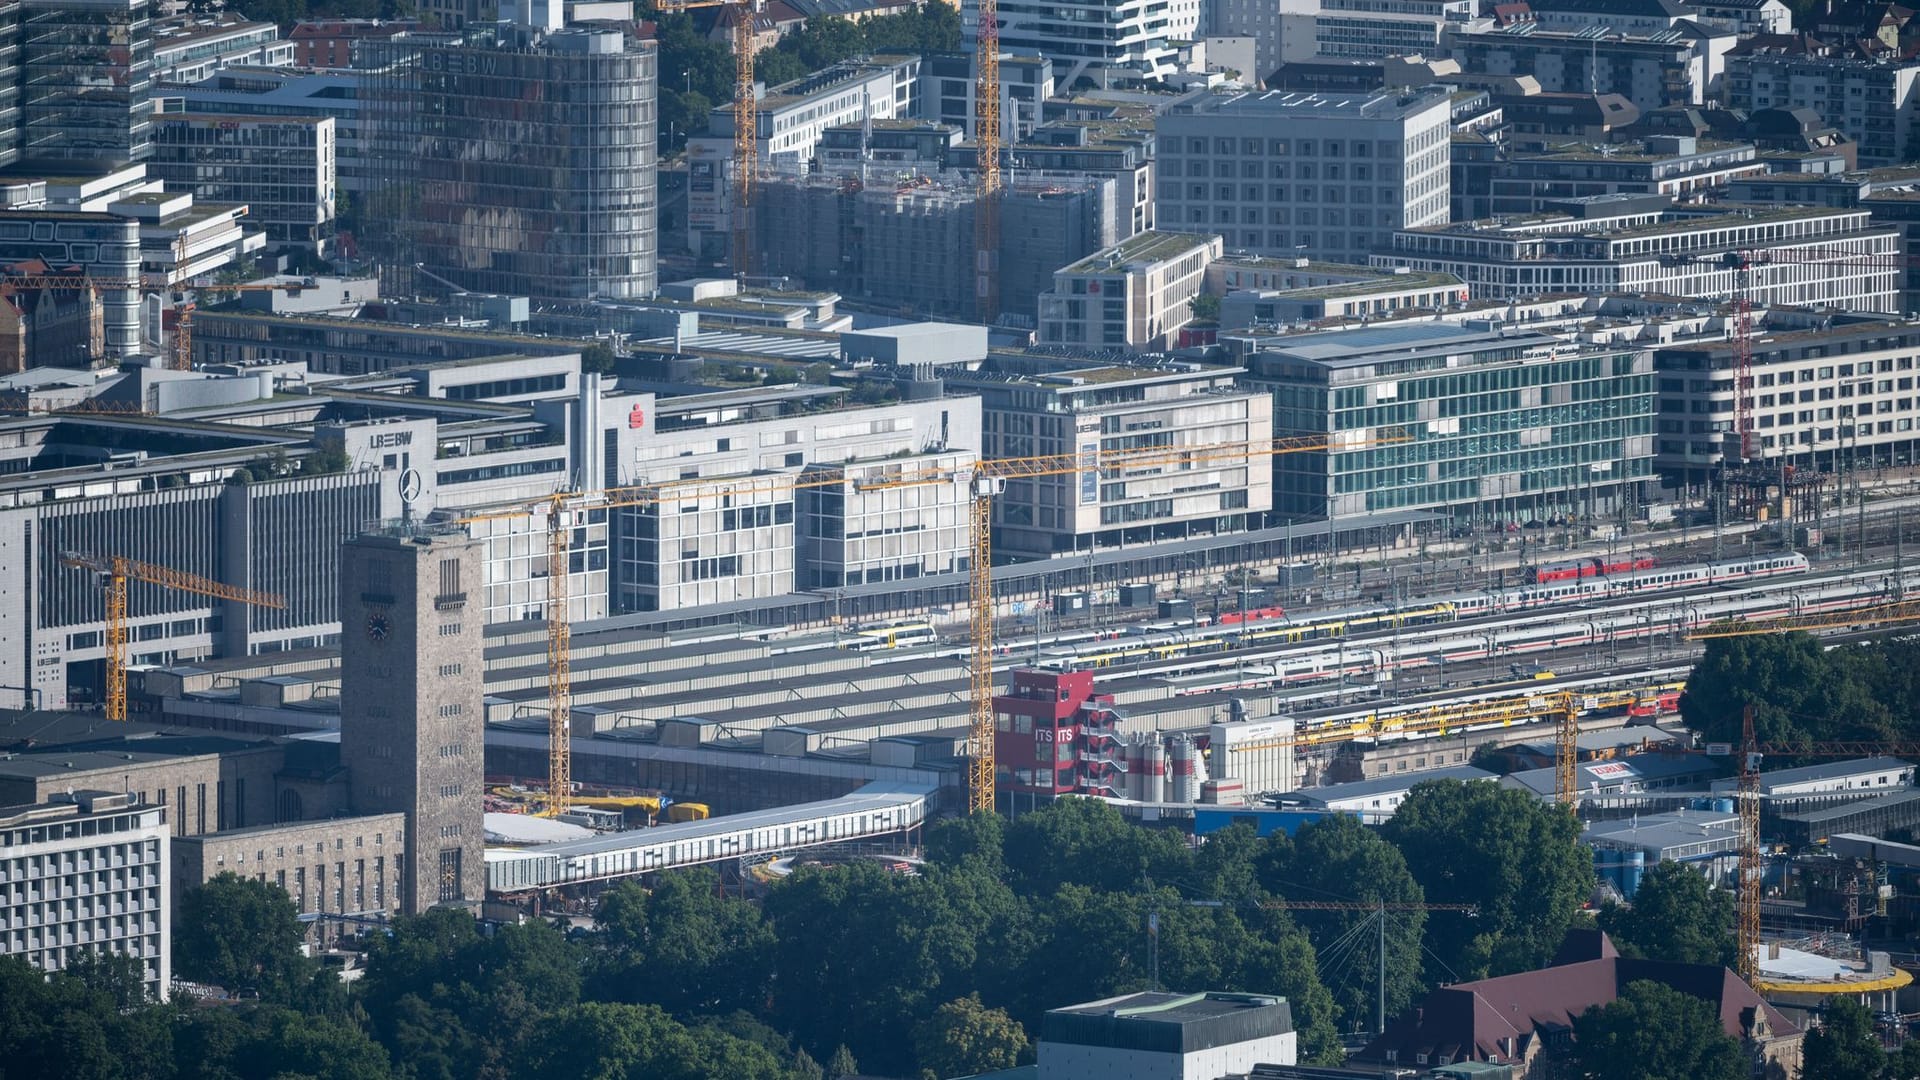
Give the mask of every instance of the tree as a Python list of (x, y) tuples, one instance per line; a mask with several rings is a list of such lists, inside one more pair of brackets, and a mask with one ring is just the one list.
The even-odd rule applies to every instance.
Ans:
[(251, 989), (266, 992), (286, 992), (309, 977), (312, 963), (300, 954), (304, 936), (292, 899), (284, 889), (226, 871), (182, 896), (171, 924), (174, 971), (185, 979), (216, 984), (231, 990)]
[(1737, 742), (1741, 737), (1744, 708), (1754, 708), (1756, 737), (1762, 742), (1889, 741), (1908, 733), (1898, 718), (1913, 716), (1920, 644), (1908, 641), (1846, 645), (1829, 650), (1809, 633), (1746, 635), (1711, 640), (1689, 679), (1681, 710), (1688, 724), (1711, 740)]
[(1441, 929), (1431, 937), (1445, 970), (1432, 972), (1432, 981), (1457, 981), (1535, 969), (1550, 959), (1592, 887), (1592, 861), (1578, 841), (1580, 826), (1572, 814), (1529, 793), (1486, 781), (1427, 781), (1415, 785), (1382, 833), (1398, 849), (1429, 902), (1477, 904), (1475, 917), (1436, 912), (1428, 921)]
[(772, 934), (758, 907), (720, 896), (718, 874), (707, 868), (660, 875), (650, 894), (636, 884), (623, 882), (604, 896), (598, 921), (603, 962), (596, 984), (597, 994), (606, 1000), (657, 1004), (677, 1015), (756, 1009), (764, 1005), (766, 994), (765, 956), (773, 946)]
[(302, 459), (300, 470), (301, 475), (329, 475), (341, 473), (347, 470), (351, 464), (350, 459), (343, 449), (338, 447), (323, 447), (315, 450)]
[(976, 993), (944, 1003), (914, 1029), (913, 1040), (918, 1064), (941, 1077), (961, 1076), (1014, 1067), (1026, 1053), (1029, 1043), (1025, 1030), (1003, 1010), (986, 1008)]
[(1592, 1080), (1746, 1080), (1751, 1071), (1738, 1041), (1726, 1033), (1714, 1009), (1705, 1001), (1656, 982), (1638, 981), (1629, 984), (1618, 998), (1604, 1006), (1592, 1006), (1575, 1021), (1573, 1042), (1566, 1052), (1577, 1075)]
[(1221, 312), (1221, 297), (1202, 292), (1195, 295), (1188, 301), (1193, 323), (1218, 324)]
[(978, 812), (965, 817), (947, 818), (936, 823), (927, 833), (926, 852), (929, 861), (949, 867), (976, 866), (996, 878), (1005, 871), (1003, 852), (1007, 822), (1000, 815), (989, 812)]
[(677, 1023), (656, 1007), (589, 1002), (576, 1004), (551, 1015), (529, 1041), (515, 1063), (513, 1075), (565, 1077), (581, 1080), (706, 1080), (711, 1077), (737, 1077), (743, 1080), (786, 1080), (778, 1059), (764, 1048), (710, 1028), (689, 1029)]
[(615, 356), (610, 346), (603, 342), (597, 341), (583, 346), (581, 350), (582, 370), (588, 373), (613, 374), (615, 368)]
[(1735, 903), (1731, 892), (1713, 887), (1701, 874), (1678, 862), (1661, 862), (1646, 872), (1630, 906), (1609, 903), (1599, 914), (1599, 927), (1609, 933), (1624, 955), (1684, 963), (1732, 967), (1738, 955), (1734, 931)]
[[(1422, 903), (1426, 897), (1399, 850), (1353, 816), (1336, 815), (1302, 827), (1291, 845), (1270, 845), (1261, 861), (1260, 884), (1273, 895), (1302, 900), (1336, 899), (1364, 903)], [(1417, 910), (1387, 914), (1387, 1016), (1398, 1015), (1427, 990), (1422, 975), (1426, 913)], [(1365, 957), (1343, 965), (1341, 972), (1321, 972), (1350, 1026), (1369, 1025), (1378, 1006), (1378, 968), (1375, 949), (1366, 949)], [(1334, 955), (1335, 944), (1357, 933), (1359, 925), (1380, 917), (1372, 912), (1297, 911), (1292, 913), (1321, 956)], [(1365, 940), (1376, 940), (1377, 928)]]
[(1821, 1025), (1808, 1033), (1804, 1042), (1802, 1076), (1822, 1080), (1878, 1080), (1889, 1063), (1875, 1031), (1871, 1012), (1857, 1000), (1842, 995), (1825, 998), (1821, 1016)]
[(828, 1062), (825, 1070), (827, 1080), (840, 1080), (857, 1075), (860, 1071), (858, 1063), (846, 1045), (840, 1044), (835, 1050)]
[(1898, 1050), (1888, 1055), (1888, 1061), (1886, 1073), (1887, 1080), (1920, 1080), (1920, 1039), (1908, 1039)]

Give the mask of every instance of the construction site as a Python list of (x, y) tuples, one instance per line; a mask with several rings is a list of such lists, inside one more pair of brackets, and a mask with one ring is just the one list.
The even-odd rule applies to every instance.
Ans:
[[(757, 188), (754, 215), (760, 255), (756, 264), (766, 275), (799, 278), (809, 289), (834, 291), (909, 314), (962, 318), (982, 318), (974, 284), (976, 218), (981, 196), (970, 174), (914, 174), (887, 180), (817, 172), (807, 176), (763, 177)], [(1050, 289), (1055, 270), (1118, 241), (1128, 208), (1113, 179), (1092, 177), (1073, 179), (1010, 179), (998, 197), (1000, 217), (998, 259), (1003, 313), (1033, 319), (1037, 295)]]

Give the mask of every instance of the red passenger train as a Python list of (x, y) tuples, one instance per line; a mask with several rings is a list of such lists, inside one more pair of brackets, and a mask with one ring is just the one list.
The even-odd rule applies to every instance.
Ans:
[(1527, 569), (1524, 580), (1530, 584), (1595, 577), (1653, 569), (1659, 565), (1658, 559), (1650, 556), (1630, 557), (1598, 557), (1538, 565)]

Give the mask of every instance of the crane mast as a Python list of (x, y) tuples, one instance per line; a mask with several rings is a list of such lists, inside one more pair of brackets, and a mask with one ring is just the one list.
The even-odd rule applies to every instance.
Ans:
[(977, 0), (976, 67), (975, 135), (978, 159), (978, 197), (975, 221), (975, 268), (977, 317), (991, 325), (999, 316), (998, 258), (1000, 247), (1001, 147), (1001, 89), (997, 0)]

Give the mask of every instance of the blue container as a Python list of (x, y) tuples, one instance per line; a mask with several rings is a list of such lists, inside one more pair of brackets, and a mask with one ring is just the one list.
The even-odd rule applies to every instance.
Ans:
[(1728, 798), (1714, 799), (1712, 808), (1715, 813), (1724, 814), (1734, 814), (1736, 807), (1735, 800)]
[(1634, 897), (1645, 873), (1645, 853), (1641, 851), (1634, 851), (1627, 854), (1621, 888), (1622, 895), (1629, 900)]

